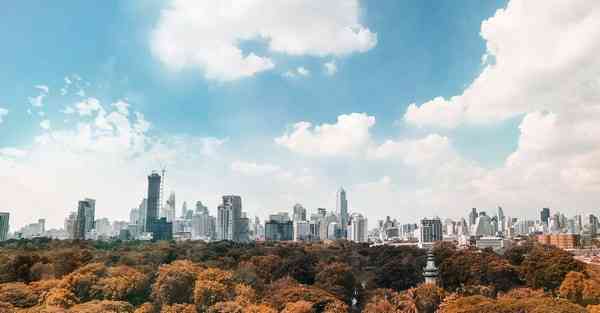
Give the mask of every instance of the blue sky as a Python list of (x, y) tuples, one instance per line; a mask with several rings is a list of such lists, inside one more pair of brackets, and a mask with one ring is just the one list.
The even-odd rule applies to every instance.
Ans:
[[(516, 18), (513, 33), (528, 25), (518, 23), (519, 12), (533, 9), (517, 3), (489, 23), (489, 32), (481, 24), (509, 5), (505, 1), (421, 1), (348, 1), (359, 9), (337, 7), (337, 0), (316, 11), (309, 8), (311, 1), (298, 1), (298, 22), (281, 23), (275, 16), (290, 14), (285, 6), (266, 9), (264, 21), (253, 21), (252, 11), (265, 3), (250, 0), (239, 27), (209, 10), (236, 10), (199, 1), (197, 7), (187, 9), (182, 1), (147, 1), (137, 4), (105, 0), (101, 7), (75, 1), (61, 3), (20, 1), (0, 12), (0, 35), (5, 45), (0, 51), (0, 107), (8, 110), (0, 126), (0, 147), (26, 151), (27, 157), (5, 156), (17, 176), (21, 170), (36, 168), (29, 163), (37, 148), (36, 137), (74, 130), (89, 114), (64, 114), (64, 110), (90, 98), (98, 99), (108, 113), (110, 104), (122, 99), (128, 103), (130, 123), (135, 123), (133, 112), (140, 112), (151, 125), (143, 139), (165, 143), (183, 140), (184, 149), (208, 138), (219, 144), (218, 161), (201, 162), (217, 172), (192, 178), (184, 167), (174, 169), (172, 188), (190, 202), (201, 200), (213, 205), (224, 192), (248, 193), (248, 211), (260, 215), (273, 210), (288, 210), (296, 202), (306, 203), (309, 207), (334, 203), (332, 192), (341, 184), (365, 189), (375, 182), (393, 181), (394, 186), (385, 197), (393, 198), (431, 192), (427, 197), (451, 193), (460, 199), (460, 191), (450, 190), (457, 182), (446, 182), (448, 173), (432, 173), (428, 164), (426, 174), (409, 160), (398, 166), (381, 161), (368, 162), (355, 155), (354, 146), (347, 150), (319, 151), (327, 143), (304, 138), (301, 132), (296, 139), (276, 140), (295, 131), (294, 124), (304, 121), (314, 126), (336, 123), (338, 116), (362, 113), (377, 120), (366, 128), (369, 137), (363, 148), (377, 150), (388, 140), (407, 144), (428, 138), (445, 147), (440, 153), (453, 156), (437, 165), (461, 163), (457, 172), (469, 174), (469, 188), (479, 188), (503, 173), (511, 155), (519, 152), (527, 114), (560, 111), (543, 97), (556, 98), (550, 93), (530, 96), (534, 88), (508, 91), (499, 97), (488, 91), (502, 89), (475, 83), (489, 69), (492, 83), (507, 72), (517, 77), (545, 75), (530, 69), (523, 75), (515, 74), (517, 62), (506, 52), (525, 48), (503, 33), (503, 19)], [(282, 176), (298, 176), (300, 171), (327, 185), (311, 184), (324, 190), (316, 199), (306, 199), (305, 189), (277, 182), (289, 197), (269, 201), (269, 186), (254, 189), (242, 187), (258, 178), (239, 179), (235, 172), (222, 175), (241, 184), (213, 183), (221, 178), (216, 169), (227, 171), (238, 168), (233, 164), (249, 166), (264, 176), (286, 169), (295, 170)], [(272, 63), (246, 76), (223, 79), (227, 75), (242, 75), (228, 67), (236, 61), (211, 54), (200, 61), (193, 56), (214, 53), (212, 42), (227, 43), (234, 37), (234, 45), (245, 55), (253, 53)], [(485, 199), (483, 195), (470, 203), (455, 203), (455, 210), (408, 196), (406, 210), (422, 206), (427, 214), (459, 216), (465, 207), (503, 205), (499, 195)], [(330, 29), (334, 32), (350, 27), (365, 29), (366, 42), (357, 35), (344, 42), (336, 37), (329, 41), (309, 41)], [(356, 207), (374, 218), (400, 214), (395, 206), (375, 210), (369, 207), (370, 197), (363, 198)], [(55, 200), (46, 212), (60, 212), (61, 217), (75, 199), (97, 191), (77, 190), (81, 193)], [(464, 107), (464, 115), (448, 117), (429, 101), (441, 96), (453, 108)], [(132, 187), (138, 193), (122, 200), (123, 212), (143, 197), (144, 176), (136, 176), (142, 186)], [(540, 38), (532, 43), (532, 55), (553, 40), (532, 32), (521, 35)], [(38, 84), (50, 88), (40, 107), (32, 106), (28, 99), (41, 93)], [(202, 181), (217, 188), (201, 191), (187, 186), (190, 181)], [(186, 26), (180, 15), (169, 21), (163, 13), (170, 11), (176, 15), (189, 10), (191, 17)], [(188, 60), (179, 66), (180, 58), (167, 55), (170, 48), (183, 50)], [(543, 201), (520, 201), (510, 198), (517, 211), (529, 203), (535, 208)], [(32, 207), (16, 208), (18, 201), (5, 201), (6, 209), (32, 212)], [(177, 153), (168, 167), (175, 168), (189, 159), (179, 160), (186, 153)], [(260, 35), (245, 39), (244, 28), (254, 27)], [(112, 208), (105, 214), (112, 218), (123, 218), (127, 215)], [(21, 224), (37, 215), (29, 212), (15, 218)], [(42, 192), (24, 180), (22, 191)], [(335, 62), (336, 73), (326, 73), (326, 62)], [(61, 168), (49, 159), (36, 165)], [(210, 15), (209, 26), (200, 25), (205, 13)], [(268, 45), (278, 40), (285, 42), (283, 49)], [(166, 42), (155, 35), (161, 30), (168, 34)], [(409, 115), (407, 109), (413, 102), (418, 110)], [(296, 43), (285, 41), (290, 35), (299, 37)], [(185, 39), (169, 41), (173, 34), (179, 34)], [(47, 119), (51, 126), (45, 129), (39, 124)], [(586, 208), (592, 203), (571, 201)], [(571, 197), (556, 203), (567, 206)], [(143, 165), (157, 168), (156, 160)], [(553, 57), (540, 52), (540, 60)], [(354, 116), (358, 124), (369, 120)], [(451, 97), (466, 94), (456, 102)], [(52, 177), (60, 187), (61, 177)], [(306, 76), (299, 73), (298, 68), (306, 69)], [(224, 60), (223, 68), (213, 65)], [(531, 99), (526, 105), (513, 104)], [(441, 126), (452, 119), (451, 127)], [(587, 82), (592, 74), (582, 74)], [(358, 139), (341, 134), (356, 143)], [(435, 177), (429, 182), (422, 175)], [(109, 192), (98, 192), (98, 199)], [(546, 14), (544, 8), (533, 13)], [(61, 87), (69, 90), (61, 96)], [(401, 158), (409, 152), (404, 147)], [(218, 76), (209, 77), (212, 69)], [(312, 134), (320, 138), (314, 127)], [(413, 213), (406, 219), (419, 217)], [(128, 154), (126, 160), (136, 159)]]

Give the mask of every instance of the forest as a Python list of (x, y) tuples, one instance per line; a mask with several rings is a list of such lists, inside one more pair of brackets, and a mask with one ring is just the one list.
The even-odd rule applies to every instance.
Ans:
[(365, 312), (370, 313), (544, 313), (600, 313), (600, 270), (576, 261), (569, 253), (554, 247), (528, 243), (514, 247), (499, 255), (490, 250), (459, 250), (453, 244), (444, 242), (435, 246), (433, 251), (439, 270), (439, 285), (425, 284), (422, 274), (427, 252), (414, 247), (375, 246), (342, 241), (327, 243), (302, 243), (270, 242), (243, 244), (228, 242), (140, 242), (61, 241), (41, 238), (33, 240), (11, 240), (0, 244), (0, 313), (101, 312), (134, 313), (321, 313)]

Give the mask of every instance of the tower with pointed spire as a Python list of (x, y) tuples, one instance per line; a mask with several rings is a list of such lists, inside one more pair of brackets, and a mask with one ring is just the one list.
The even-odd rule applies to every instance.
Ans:
[(439, 273), (437, 266), (435, 265), (435, 261), (434, 256), (431, 250), (428, 253), (427, 258), (427, 262), (425, 267), (423, 270), (423, 275), (425, 279), (425, 283), (428, 284), (437, 284), (438, 277)]

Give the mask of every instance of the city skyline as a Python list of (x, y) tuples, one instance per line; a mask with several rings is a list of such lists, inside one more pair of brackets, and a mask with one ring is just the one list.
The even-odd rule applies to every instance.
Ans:
[(83, 198), (97, 199), (96, 216), (127, 221), (131, 207), (138, 207), (147, 190), (139, 180), (153, 170), (168, 169), (164, 194), (174, 192), (191, 206), (201, 200), (214, 214), (223, 194), (241, 195), (247, 215), (264, 217), (300, 203), (311, 211), (321, 207), (336, 210), (336, 190), (342, 185), (349, 195), (348, 212), (361, 212), (371, 222), (390, 216), (414, 223), (424, 216), (460, 217), (471, 207), (493, 210), (502, 205), (505, 215), (532, 218), (545, 206), (570, 216), (580, 213), (597, 213), (600, 206), (600, 143), (594, 139), (600, 135), (600, 93), (598, 47), (600, 23), (597, 2), (499, 0), (456, 4), (452, 1), (395, 1), (309, 0), (273, 5), (261, 0), (253, 0), (238, 8), (234, 2), (194, 1), (131, 3), (109, 0), (90, 18), (87, 5), (75, 2), (58, 10), (51, 4), (20, 1), (1, 13), (0, 37), (10, 44), (0, 52), (0, 189), (0, 212), (10, 212), (13, 228), (36, 223), (41, 216), (48, 228), (58, 227)]

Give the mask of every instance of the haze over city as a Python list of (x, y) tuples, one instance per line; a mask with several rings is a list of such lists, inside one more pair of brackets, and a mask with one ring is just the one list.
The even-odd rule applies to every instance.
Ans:
[(126, 2), (108, 1), (91, 13), (84, 2), (58, 8), (55, 4), (21, 1), (0, 12), (0, 35), (4, 44), (0, 52), (0, 211), (10, 213), (12, 231), (45, 217), (48, 228), (60, 227), (82, 198), (96, 199), (96, 217), (128, 221), (130, 213), (147, 195), (147, 176), (166, 167), (165, 194), (176, 193), (178, 214), (184, 200), (191, 208), (200, 200), (214, 216), (224, 195), (241, 195), (245, 213), (265, 219), (271, 214), (288, 211), (298, 202), (314, 214), (318, 208), (336, 209), (336, 193), (341, 186), (348, 192), (349, 211), (364, 214), (373, 226), (388, 215), (402, 223), (416, 223), (423, 217), (463, 218), (474, 208), (491, 213), (500, 205), (507, 216), (537, 220), (542, 207), (570, 216), (599, 212), (600, 135), (600, 60), (596, 54), (600, 45), (600, 9), (594, 1), (494, 1), (457, 3), (452, 1), (332, 1), (276, 3), (257, 1), (226, 5), (208, 1)]

